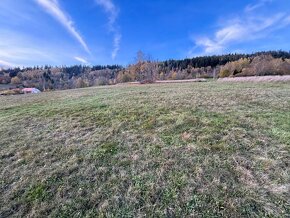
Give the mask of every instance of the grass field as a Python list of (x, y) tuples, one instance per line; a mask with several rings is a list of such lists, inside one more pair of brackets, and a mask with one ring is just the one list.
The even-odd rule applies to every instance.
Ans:
[(44, 217), (216, 217), (290, 217), (290, 83), (209, 83), (168, 84), (133, 86), (115, 86), (51, 92), (37, 95), (28, 95), (0, 97), (0, 217), (17, 216)]

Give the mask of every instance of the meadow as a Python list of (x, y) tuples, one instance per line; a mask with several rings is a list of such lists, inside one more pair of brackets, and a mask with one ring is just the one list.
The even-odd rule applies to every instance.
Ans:
[(285, 217), (290, 216), (290, 82), (250, 83), (221, 83), (212, 81), (205, 83), (131, 85), (119, 85), (50, 92), (34, 95), (0, 96), (0, 217), (18, 216), (43, 217)]

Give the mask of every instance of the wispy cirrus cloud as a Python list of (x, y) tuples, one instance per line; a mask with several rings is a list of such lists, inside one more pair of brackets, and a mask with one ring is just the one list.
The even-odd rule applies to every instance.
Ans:
[(69, 33), (78, 41), (85, 50), (86, 52), (90, 53), (90, 51), (86, 43), (79, 32), (76, 29), (74, 25), (74, 23), (64, 10), (62, 10), (58, 2), (58, 0), (33, 0), (37, 3), (43, 8), (45, 9), (47, 13), (48, 13), (66, 28)]
[(72, 61), (72, 53), (77, 57), (80, 51), (73, 46), (71, 47), (69, 42), (65, 41), (61, 41), (62, 46), (59, 46), (56, 42), (60, 40), (55, 41), (47, 39), (40, 39), (36, 36), (32, 36), (29, 34), (22, 33), (21, 31), (7, 30), (0, 29), (0, 60), (7, 62), (5, 65), (20, 66), (30, 66), (50, 64), (51, 65), (64, 65), (69, 63), (72, 64), (76, 63)]
[(0, 60), (0, 67), (8, 68), (9, 67), (13, 67), (18, 66), (16, 64), (12, 63), (2, 60)]
[[(201, 37), (192, 37), (195, 44), (194, 48), (189, 51), (188, 54), (189, 56), (193, 56), (197, 48), (202, 48), (202, 54), (214, 54), (221, 53), (227, 51), (230, 46), (236, 44), (255, 40), (267, 37), (271, 33), (279, 29), (285, 28), (286, 26), (290, 25), (290, 20), (289, 16), (285, 13), (278, 13), (271, 16), (267, 16), (249, 15), (246, 11), (246, 14), (240, 16), (225, 23), (218, 29), (214, 33), (212, 37), (205, 36)], [(260, 4), (264, 4), (270, 0), (266, 0), (264, 1), (260, 1)], [(258, 5), (252, 5), (252, 9), (258, 8)], [(264, 5), (259, 5), (260, 8)]]
[(88, 65), (89, 63), (87, 60), (81, 57), (76, 56), (75, 58), (74, 56), (74, 59), (82, 63), (83, 64)]
[(113, 47), (114, 47), (111, 55), (112, 59), (115, 59), (120, 49), (120, 44), (122, 36), (120, 32), (116, 26), (116, 19), (117, 19), (119, 14), (119, 10), (116, 6), (112, 1), (113, 0), (95, 0), (97, 4), (103, 8), (108, 15), (108, 19), (109, 31), (113, 33), (114, 35), (113, 43)]
[(117, 32), (114, 37), (113, 44), (114, 48), (112, 52), (112, 59), (115, 59), (120, 48), (120, 44), (122, 36)]
[(258, 0), (256, 3), (247, 5), (245, 8), (245, 12), (251, 12), (266, 5), (266, 4), (271, 2), (274, 0)]
[(111, 0), (95, 0), (97, 4), (103, 7), (105, 11), (109, 14), (109, 22), (110, 28), (114, 29), (114, 27), (113, 27), (118, 16), (119, 12), (119, 10), (114, 4)]

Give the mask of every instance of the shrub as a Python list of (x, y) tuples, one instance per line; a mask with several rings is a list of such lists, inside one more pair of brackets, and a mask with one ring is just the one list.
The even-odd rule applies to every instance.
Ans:
[(108, 81), (105, 77), (101, 77), (95, 80), (97, 81), (95, 82), (97, 86), (109, 85), (108, 84), (109, 82)]
[(129, 73), (127, 72), (123, 73), (119, 73), (118, 78), (117, 76), (117, 81), (122, 83), (131, 82), (132, 80), (132, 79)]
[(171, 76), (172, 81), (173, 80), (176, 80), (177, 78), (177, 73), (175, 72), (173, 72)]
[(78, 78), (75, 82), (75, 87), (78, 88), (83, 88), (88, 87), (88, 85), (82, 78)]
[(21, 84), (21, 82), (20, 78), (16, 76), (17, 77), (13, 77), (11, 80), (11, 83), (14, 84)]
[(226, 69), (222, 70), (221, 71), (219, 74), (219, 77), (224, 78), (225, 77), (229, 77), (230, 75), (230, 71)]
[(7, 84), (11, 82), (11, 78), (10, 77), (5, 75), (6, 76), (0, 76), (0, 84)]
[(122, 78), (122, 82), (130, 82), (131, 80), (131, 79), (130, 75), (126, 73), (127, 74), (124, 74)]

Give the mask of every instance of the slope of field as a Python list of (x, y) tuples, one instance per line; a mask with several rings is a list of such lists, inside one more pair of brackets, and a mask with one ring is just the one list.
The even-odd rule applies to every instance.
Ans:
[(240, 77), (233, 77), (219, 78), (218, 81), (221, 82), (285, 82), (290, 81), (290, 75), (279, 76), (275, 75), (277, 76), (258, 76)]
[(0, 97), (0, 217), (16, 216), (47, 217), (135, 217), (139, 216), (158, 217), (182, 217), (186, 216), (203, 217), (285, 217), (290, 215), (290, 87), (290, 83), (207, 83), (166, 84), (137, 86), (115, 86), (51, 92), (37, 95), (28, 95)]

